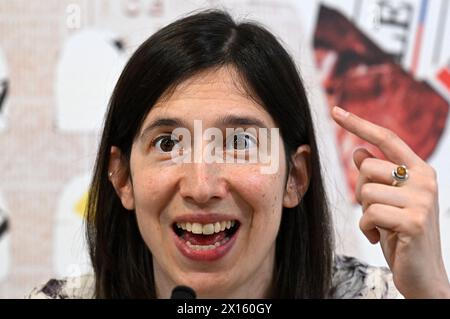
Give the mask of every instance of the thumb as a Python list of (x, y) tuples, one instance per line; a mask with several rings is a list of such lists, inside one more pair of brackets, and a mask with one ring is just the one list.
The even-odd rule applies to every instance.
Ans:
[(353, 159), (356, 166), (359, 171), (361, 164), (364, 160), (365, 159), (371, 157), (371, 158), (375, 158), (376, 157), (365, 148), (364, 147), (360, 147), (360, 148), (355, 149), (353, 153)]

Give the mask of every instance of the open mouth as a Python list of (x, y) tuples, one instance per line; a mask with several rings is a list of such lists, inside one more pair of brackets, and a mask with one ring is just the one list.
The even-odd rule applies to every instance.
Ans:
[(216, 221), (218, 222), (204, 224), (196, 222), (177, 222), (172, 225), (173, 230), (177, 238), (176, 243), (177, 246), (184, 255), (192, 259), (203, 260), (213, 260), (221, 257), (227, 253), (231, 247), (233, 243), (240, 226), (239, 220), (229, 220), (227, 221)]

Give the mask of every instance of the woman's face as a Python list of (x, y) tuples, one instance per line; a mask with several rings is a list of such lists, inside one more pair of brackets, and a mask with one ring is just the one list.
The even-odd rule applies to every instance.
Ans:
[[(292, 207), (298, 203), (297, 192), (286, 186), (287, 169), (282, 140), (277, 136), (280, 151), (272, 155), (272, 160), (278, 160), (279, 166), (274, 174), (263, 174), (260, 168), (268, 164), (258, 163), (206, 163), (205, 159), (199, 162), (181, 163), (173, 160), (169, 152), (182, 145), (171, 141), (171, 134), (174, 129), (184, 127), (191, 131), (191, 146), (184, 145), (186, 151), (190, 146), (192, 152), (210, 142), (204, 139), (194, 140), (194, 120), (200, 120), (203, 130), (214, 127), (223, 131), (223, 152), (234, 155), (258, 144), (256, 138), (240, 135), (227, 136), (225, 128), (276, 128), (274, 121), (264, 108), (245, 95), (231, 69), (222, 69), (203, 73), (180, 84), (171, 95), (159, 101), (148, 114), (132, 147), (130, 161), (130, 173), (122, 181), (112, 180), (124, 206), (135, 211), (140, 232), (153, 257), (154, 272), (158, 297), (167, 298), (175, 285), (186, 285), (192, 287), (200, 297), (265, 297), (270, 287), (274, 265), (276, 238), (280, 223), (283, 206)], [(119, 150), (113, 146), (110, 166), (113, 171), (126, 163), (120, 162)], [(299, 163), (305, 163), (309, 148), (304, 146), (300, 159)]]

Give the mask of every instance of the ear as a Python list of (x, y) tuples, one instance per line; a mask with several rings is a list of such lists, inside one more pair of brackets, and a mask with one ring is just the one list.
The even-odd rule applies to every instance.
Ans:
[(135, 208), (134, 201), (134, 196), (130, 173), (129, 171), (128, 164), (125, 159), (122, 155), (121, 151), (117, 146), (112, 146), (111, 148), (109, 166), (108, 175), (109, 179), (113, 186), (124, 207), (129, 210), (133, 210)]
[(305, 144), (298, 147), (296, 153), (292, 155), (292, 160), (293, 164), (290, 168), (286, 185), (286, 187), (283, 199), (283, 206), (287, 208), (292, 208), (296, 206), (300, 203), (301, 199), (308, 189), (311, 175), (310, 158), (310, 146)]

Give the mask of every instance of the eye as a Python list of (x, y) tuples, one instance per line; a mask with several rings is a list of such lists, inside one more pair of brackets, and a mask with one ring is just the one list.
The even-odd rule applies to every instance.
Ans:
[(165, 153), (171, 152), (179, 143), (178, 139), (175, 136), (171, 135), (162, 135), (153, 140), (152, 145), (153, 146), (160, 152)]
[(249, 134), (245, 133), (235, 133), (228, 138), (226, 147), (227, 149), (238, 150), (247, 150), (249, 149), (257, 146), (257, 142), (256, 138)]

